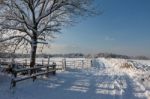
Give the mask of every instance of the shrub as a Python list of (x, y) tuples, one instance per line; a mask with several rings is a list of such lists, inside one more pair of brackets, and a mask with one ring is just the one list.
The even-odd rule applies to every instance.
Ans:
[(123, 63), (121, 66), (121, 68), (125, 68), (130, 69), (128, 68), (133, 68), (132, 64), (128, 63)]

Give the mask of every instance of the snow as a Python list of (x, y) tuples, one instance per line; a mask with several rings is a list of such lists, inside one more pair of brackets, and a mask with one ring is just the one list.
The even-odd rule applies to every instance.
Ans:
[[(148, 65), (148, 64), (143, 61), (134, 60), (118, 59), (110, 59), (100, 58), (96, 59), (92, 59), (92, 67), (86, 64), (85, 63), (83, 68), (82, 65), (77, 65), (79, 64), (74, 65), (77, 67), (69, 66), (68, 65), (66, 71), (57, 71), (57, 72), (56, 76), (49, 75), (48, 79), (43, 76), (41, 76), (33, 82), (32, 79), (27, 80), (19, 82), (17, 84), (15, 88), (10, 89), (10, 83), (12, 76), (5, 73), (0, 72), (0, 99), (54, 99), (106, 99), (150, 99), (150, 85), (149, 83), (150, 79), (149, 74), (149, 70), (147, 69), (141, 69)], [(86, 60), (89, 64), (91, 60), (91, 59), (79, 58), (81, 59), (69, 58), (65, 60), (68, 61), (73, 61)], [(62, 61), (62, 58), (53, 58), (55, 59), (51, 59), (51, 61)], [(125, 63), (131, 64), (132, 66), (128, 68), (123, 67)], [(80, 66), (80, 68), (76, 68), (79, 67)]]

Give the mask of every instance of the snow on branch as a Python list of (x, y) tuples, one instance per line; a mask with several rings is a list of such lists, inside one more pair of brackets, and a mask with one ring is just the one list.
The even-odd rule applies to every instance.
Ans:
[(0, 2), (0, 34), (5, 34), (3, 35), (9, 34), (9, 32), (13, 31), (12, 35), (7, 35), (7, 38), (2, 38), (1, 37), (0, 42), (10, 41), (8, 40), (15, 42), (15, 49), (19, 47), (21, 45), (30, 44), (31, 46), (31, 59), (30, 66), (34, 66), (35, 64), (35, 60), (37, 48), (39, 43), (42, 44), (49, 44), (45, 41), (49, 41), (55, 38), (55, 33), (60, 33), (62, 28), (66, 25), (74, 24), (77, 18), (80, 17), (87, 16), (93, 13), (92, 2), (95, 0), (2, 0), (2, 2)]
[(17, 35), (18, 36), (12, 36), (5, 38), (0, 39), (0, 42), (4, 42), (15, 38), (22, 38), (28, 42), (31, 43), (31, 40), (27, 39), (25, 36), (21, 36)]

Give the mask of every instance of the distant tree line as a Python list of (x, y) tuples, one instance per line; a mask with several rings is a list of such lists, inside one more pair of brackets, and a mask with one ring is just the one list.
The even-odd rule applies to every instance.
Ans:
[[(67, 54), (38, 54), (37, 53), (36, 58), (42, 58), (55, 57), (59, 57), (72, 58), (83, 58), (84, 56), (84, 54), (80, 53), (71, 53)], [(31, 57), (30, 54), (23, 54), (17, 53), (19, 54), (13, 53), (2, 53), (1, 51), (0, 56), (0, 58), (13, 58), (11, 57), (16, 58), (30, 58)]]
[(143, 60), (141, 59), (145, 60), (149, 60), (150, 58), (145, 56), (132, 56), (122, 55), (111, 53), (99, 53), (94, 56), (96, 58), (100, 57), (109, 58), (115, 58), (128, 59), (138, 59)]
[[(82, 53), (70, 53), (68, 54), (37, 54), (36, 58), (44, 58), (53, 57), (57, 57), (72, 58), (98, 58), (102, 57), (107, 58), (114, 58), (129, 59), (136, 59), (145, 60), (149, 60), (150, 58), (145, 56), (132, 56), (122, 55), (111, 53), (99, 53), (94, 55), (88, 54), (86, 55)], [(24, 54), (18, 53), (20, 54), (12, 53), (8, 53), (0, 52), (0, 58), (29, 58), (31, 57), (30, 54)]]
[(95, 57), (99, 57), (110, 58), (117, 58), (130, 59), (131, 57), (126, 55), (122, 55), (110, 53), (99, 53), (95, 55)]

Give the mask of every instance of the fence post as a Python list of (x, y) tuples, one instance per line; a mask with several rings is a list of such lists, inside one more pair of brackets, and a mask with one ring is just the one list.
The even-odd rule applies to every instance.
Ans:
[(74, 70), (76, 67), (76, 61), (74, 59)]
[(54, 76), (56, 73), (56, 63), (54, 62), (53, 61), (52, 68), (54, 71), (52, 72)]
[(17, 71), (16, 73), (15, 69), (17, 66), (16, 65), (18, 64), (12, 63), (11, 65), (11, 69), (12, 73), (16, 79), (17, 75)]
[(63, 69), (66, 70), (66, 59), (63, 59)]
[(27, 59), (25, 59), (25, 65), (27, 68)]
[(42, 58), (42, 66), (44, 66), (44, 62)]
[(46, 77), (48, 77), (49, 71), (49, 65), (47, 65), (46, 70), (47, 68), (47, 72)]
[(50, 63), (50, 57), (48, 55), (48, 67)]
[(84, 60), (82, 60), (82, 70), (84, 66)]
[(46, 66), (47, 72), (46, 77), (48, 77), (49, 72), (49, 68), (50, 64), (49, 66), (50, 62), (50, 57), (48, 55), (48, 59), (47, 68)]
[(93, 63), (91, 59), (90, 64), (91, 62), (91, 67), (93, 67)]

